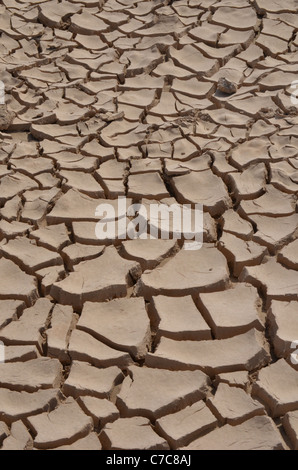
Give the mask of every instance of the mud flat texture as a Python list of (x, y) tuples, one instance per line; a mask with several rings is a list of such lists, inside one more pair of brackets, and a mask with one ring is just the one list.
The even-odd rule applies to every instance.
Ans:
[[(4, 450), (53, 449), (163, 449), (286, 449), (298, 449), (298, 325), (298, 33), (298, 0), (67, 0), (1, 0), (0, 13), (0, 341), (4, 344), (5, 362), (0, 364), (0, 448)], [(126, 226), (131, 220), (125, 210), (117, 213), (121, 237), (115, 240), (109, 232), (103, 240), (96, 237), (97, 205), (108, 204), (116, 210), (119, 196), (148, 208), (153, 204), (203, 204), (203, 247), (193, 251), (185, 240), (159, 238), (160, 221), (150, 215), (149, 225), (156, 235), (155, 239), (125, 239)]]

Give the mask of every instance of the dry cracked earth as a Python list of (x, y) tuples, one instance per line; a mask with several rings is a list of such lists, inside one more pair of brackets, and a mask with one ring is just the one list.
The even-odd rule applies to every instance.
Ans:
[[(5, 104), (0, 105), (0, 339), (5, 345), (5, 362), (0, 365), (0, 445), (2, 449), (298, 449), (298, 367), (293, 354), (293, 342), (298, 339), (298, 239), (297, 187), (298, 179), (298, 104), (292, 82), (298, 79), (298, 0), (182, 0), (176, 1), (138, 0), (2, 0), (0, 7), (0, 77), (5, 86)], [(183, 240), (97, 240), (95, 208), (102, 202), (116, 204), (119, 195), (148, 206), (154, 202), (204, 204), (204, 244), (200, 250), (183, 250)]]

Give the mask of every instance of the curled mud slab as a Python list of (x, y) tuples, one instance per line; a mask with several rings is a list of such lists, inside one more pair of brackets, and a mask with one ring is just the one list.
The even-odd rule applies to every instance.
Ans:
[[(298, 449), (298, 321), (298, 221), (297, 206), (298, 174), (298, 5), (296, 0), (81, 0), (2, 0), (0, 10), (0, 362), (0, 410), (0, 449), (96, 449)], [(151, 240), (130, 240), (124, 235), (132, 217), (117, 201), (126, 195), (128, 205), (141, 202), (148, 211), (153, 204), (178, 205), (203, 204), (202, 240), (197, 240), (196, 251), (187, 240), (165, 239), (162, 222), (151, 212), (147, 223), (154, 236)], [(119, 238), (109, 232), (99, 240), (101, 203), (116, 215)]]

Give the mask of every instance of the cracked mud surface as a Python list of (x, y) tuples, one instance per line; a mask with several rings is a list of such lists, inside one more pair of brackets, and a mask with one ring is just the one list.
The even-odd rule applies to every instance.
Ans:
[[(5, 449), (298, 449), (298, 368), (291, 358), (293, 341), (298, 340), (298, 259), (297, 255), (298, 105), (291, 98), (298, 65), (298, 0), (180, 0), (176, 1), (90, 0), (50, 1), (2, 0), (0, 7), (0, 77), (5, 86), (6, 102), (0, 106), (0, 340), (4, 343), (6, 363), (0, 364), (0, 448)], [(116, 204), (118, 196), (127, 196), (132, 202), (199, 203), (204, 205), (204, 245), (199, 251), (184, 250), (180, 240), (97, 240), (95, 208), (102, 202)]]

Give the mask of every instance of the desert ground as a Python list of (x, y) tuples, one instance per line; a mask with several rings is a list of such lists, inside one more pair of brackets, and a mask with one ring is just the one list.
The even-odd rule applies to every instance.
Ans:
[[(251, 450), (298, 450), (298, 213), (297, 208), (298, 158), (298, 0), (62, 0), (2, 0), (0, 6), (0, 317), (0, 446), (1, 450), (62, 449)], [(116, 210), (119, 196), (147, 208), (157, 204), (180, 207), (188, 204), (193, 215), (197, 204), (203, 206), (202, 247), (185, 238), (161, 237), (161, 221), (150, 217), (147, 227), (155, 229), (156, 238), (130, 239), (124, 230), (131, 221), (130, 214), (115, 212), (124, 233), (99, 239), (95, 227), (102, 222), (96, 207), (107, 204)]]

